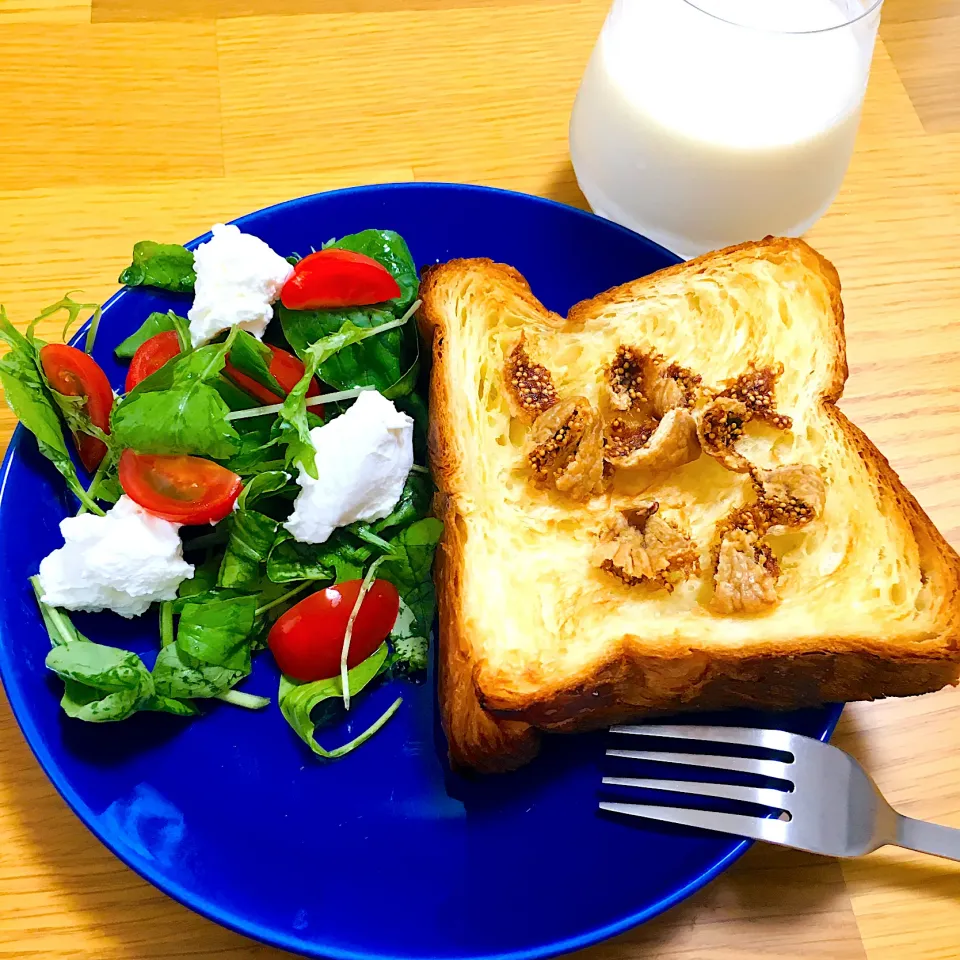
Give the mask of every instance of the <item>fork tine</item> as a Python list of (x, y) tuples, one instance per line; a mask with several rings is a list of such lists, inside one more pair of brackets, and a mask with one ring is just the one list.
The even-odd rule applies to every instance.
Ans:
[(743, 801), (780, 810), (789, 810), (788, 801), (789, 795), (778, 790), (717, 783), (703, 783), (692, 781), (667, 780), (624, 777), (604, 777), (602, 783), (606, 785), (622, 786)]
[(645, 760), (675, 764), (746, 772), (791, 781), (789, 766), (778, 761), (762, 760), (749, 758), (651, 751), (610, 749), (605, 752), (607, 756), (641, 760)]
[(790, 751), (794, 735), (785, 731), (761, 728), (733, 727), (714, 725), (688, 725), (652, 724), (650, 725), (618, 725), (610, 728), (611, 733), (709, 741), (724, 743), (749, 745), (781, 750)]
[(601, 802), (600, 808), (606, 811), (704, 829), (782, 844), (787, 844), (788, 823), (780, 820), (659, 805)]

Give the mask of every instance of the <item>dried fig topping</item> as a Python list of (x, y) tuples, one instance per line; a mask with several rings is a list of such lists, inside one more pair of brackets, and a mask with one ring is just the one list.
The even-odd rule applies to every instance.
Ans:
[(504, 379), (514, 415), (526, 422), (532, 422), (539, 415), (557, 403), (559, 398), (550, 373), (543, 365), (533, 362), (527, 353), (525, 338), (522, 334), (520, 338), (511, 351), (504, 365)]
[(780, 567), (769, 546), (760, 542), (759, 536), (755, 531), (734, 526), (724, 534), (720, 542), (716, 573), (714, 578), (715, 590), (712, 607), (722, 614), (753, 614), (761, 612), (776, 604), (778, 600), (776, 585)]
[(750, 413), (749, 419), (761, 419), (780, 429), (789, 429), (793, 422), (789, 416), (778, 414), (775, 409), (774, 392), (777, 380), (783, 371), (783, 364), (758, 368), (755, 363), (751, 363), (747, 371), (728, 384), (716, 399), (727, 398), (742, 403)]
[(796, 528), (808, 524), (822, 513), (826, 494), (825, 484), (819, 470), (811, 465), (799, 464), (790, 464), (766, 471), (756, 471), (754, 479), (758, 486), (758, 507), (762, 512), (770, 533), (779, 534), (790, 528)]
[(699, 439), (703, 450), (723, 464), (727, 469), (736, 472), (748, 472), (751, 466), (744, 456), (737, 452), (734, 445), (744, 435), (744, 425), (751, 417), (751, 413), (743, 402), (733, 399), (721, 397), (716, 399), (707, 405), (700, 414), (697, 424)]
[(621, 417), (610, 423), (606, 436), (605, 458), (616, 467), (661, 470), (671, 469), (696, 460), (700, 453), (700, 445), (695, 418), (688, 410), (678, 408), (668, 411), (661, 421), (651, 420), (632, 430)]
[(655, 361), (648, 369), (644, 384), (646, 394), (653, 407), (656, 416), (663, 417), (671, 410), (680, 408), (691, 409), (695, 404), (697, 397), (697, 390), (702, 378), (678, 364), (672, 363), (665, 367)]
[(659, 506), (658, 502), (648, 502), (634, 510), (618, 513), (606, 530), (602, 533), (593, 555), (593, 564), (630, 586), (646, 582), (672, 591), (677, 583), (699, 572), (699, 557), (694, 543), (671, 522), (656, 515)]
[(650, 361), (649, 357), (636, 348), (620, 345), (614, 358), (606, 370), (606, 381), (609, 388), (610, 403), (616, 409), (622, 411), (637, 409), (646, 404), (646, 397), (643, 391), (644, 372)]
[(528, 439), (527, 461), (538, 484), (550, 486), (577, 499), (583, 499), (601, 491), (604, 485), (603, 437), (597, 412), (586, 398), (574, 397), (560, 401), (540, 415), (533, 424)]

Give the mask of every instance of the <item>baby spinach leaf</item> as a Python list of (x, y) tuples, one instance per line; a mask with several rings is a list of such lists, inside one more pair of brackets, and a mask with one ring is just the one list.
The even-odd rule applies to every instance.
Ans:
[(389, 515), (373, 524), (372, 528), (375, 533), (379, 533), (412, 523), (425, 517), (429, 511), (434, 490), (433, 483), (429, 473), (414, 469), (407, 477), (400, 498)]
[[(323, 371), (327, 362), (354, 346), (360, 345), (363, 341), (378, 342), (396, 331), (406, 321), (393, 319), (389, 314), (383, 314), (386, 318), (382, 324), (359, 326), (348, 320), (343, 322), (335, 332), (326, 334), (304, 348), (301, 355), (305, 365), (304, 375), (287, 397), (279, 411), (276, 438), (287, 446), (287, 466), (298, 464), (315, 480), (318, 476), (314, 449), (309, 433), (311, 426), (305, 402), (307, 392), (317, 371)], [(362, 386), (365, 384), (354, 384), (350, 386)]]
[[(132, 358), (141, 345), (157, 334), (177, 329), (174, 319), (175, 315), (172, 310), (166, 313), (154, 312), (150, 314), (138, 330), (121, 342), (114, 350), (115, 356), (122, 359)], [(186, 325), (186, 320), (178, 317)]]
[(261, 403), (245, 390), (238, 386), (224, 374), (213, 380), (212, 384), (231, 412), (248, 409)]
[(282, 399), (285, 395), (285, 391), (268, 369), (273, 355), (268, 347), (245, 330), (239, 330), (229, 355), (229, 361), (232, 366)]
[[(204, 562), (195, 564), (195, 570), (193, 578), (183, 580), (178, 589), (178, 599), (188, 600), (193, 597), (203, 595), (208, 593), (216, 588), (220, 562), (219, 555), (211, 550)], [(185, 553), (189, 548), (190, 543), (185, 541), (184, 548)]]
[(154, 685), (149, 672), (136, 654), (100, 644), (87, 641), (54, 646), (46, 656), (46, 666), (65, 680), (65, 691), (60, 704), (68, 716), (92, 722), (120, 721), (148, 705), (154, 696)]
[(379, 308), (356, 308), (339, 310), (292, 311), (278, 303), (277, 310), (285, 337), (305, 362), (309, 348), (318, 344), (339, 334), (348, 333), (336, 350), (319, 359), (315, 371), (322, 381), (337, 389), (348, 389), (361, 386), (369, 386), (384, 391), (400, 380), (404, 370), (402, 357), (404, 338), (404, 330), (391, 328), (369, 341), (356, 336), (356, 331), (384, 326), (395, 318), (390, 311)]
[(415, 391), (394, 400), (396, 408), (411, 417), (414, 421), (414, 434), (413, 438), (414, 454), (416, 461), (422, 463), (428, 459), (428, 410), (427, 405), (420, 393)]
[(156, 691), (159, 695), (179, 699), (203, 699), (216, 697), (230, 689), (238, 682), (247, 676), (247, 672), (204, 663), (186, 653), (175, 643), (163, 648), (158, 655), (153, 672), (153, 678)]
[(111, 430), (118, 445), (151, 454), (191, 454), (223, 459), (230, 457), (239, 446), (239, 436), (227, 419), (228, 408), (211, 382), (222, 371), (231, 341), (229, 337), (224, 343), (205, 346), (174, 358), (135, 387), (114, 409), (111, 419)]
[(283, 583), (301, 580), (326, 580), (338, 582), (362, 577), (364, 566), (374, 554), (369, 545), (354, 543), (345, 530), (338, 530), (324, 543), (319, 545), (302, 543), (294, 539), (288, 531), (280, 529), (267, 560), (267, 576), (272, 582)]
[(404, 373), (392, 384), (381, 391), (387, 399), (396, 400), (409, 394), (415, 389), (420, 370), (419, 357), (417, 357), (410, 365)]
[(399, 317), (415, 300), (418, 291), (419, 281), (415, 264), (404, 239), (396, 231), (369, 229), (342, 238), (329, 245), (335, 248), (351, 250), (372, 257), (382, 264), (396, 279), (401, 289), (401, 296), (390, 302)]
[(435, 594), (431, 573), (434, 554), (443, 530), (443, 524), (437, 519), (428, 517), (418, 521), (403, 529), (390, 541), (393, 548), (393, 555), (385, 559), (378, 571), (379, 576), (395, 584), (403, 599), (413, 612), (420, 635), (429, 636), (435, 613)]
[(162, 711), (187, 716), (197, 713), (195, 706), (156, 693), (150, 673), (136, 654), (90, 641), (76, 629), (66, 613), (43, 602), (39, 578), (34, 576), (30, 581), (35, 593), (44, 623), (53, 646), (46, 659), (46, 665), (64, 679), (64, 694), (60, 705), (69, 716), (87, 721), (100, 722), (122, 720), (139, 710)]
[(277, 521), (255, 510), (240, 509), (234, 512), (230, 519), (230, 534), (220, 568), (218, 583), (221, 587), (241, 589), (255, 589), (261, 577), (262, 564), (266, 561), (273, 545), (278, 525)]
[[(360, 746), (376, 733), (390, 718), (402, 702), (397, 699), (378, 720), (354, 739), (332, 750), (328, 750), (320, 745), (315, 738), (317, 723), (312, 716), (315, 709), (323, 704), (334, 706), (343, 700), (343, 690), (340, 676), (311, 683), (302, 683), (281, 675), (278, 698), (281, 712), (292, 728), (317, 756), (327, 759), (335, 759), (343, 756)], [(369, 657), (348, 672), (348, 681), (352, 694), (357, 695), (380, 674), (387, 660), (388, 650), (385, 642)], [(325, 719), (336, 712), (331, 710)]]
[(80, 482), (68, 449), (55, 403), (46, 385), (37, 357), (35, 345), (14, 328), (0, 306), (0, 339), (12, 348), (0, 360), (0, 379), (8, 405), (26, 429), (35, 436), (40, 452), (52, 463), (64, 478), (70, 490), (92, 511), (102, 515), (103, 511), (89, 498)]
[(130, 287), (146, 285), (178, 293), (193, 293), (196, 278), (193, 252), (177, 244), (163, 244), (152, 241), (141, 241), (134, 245), (131, 264), (120, 274), (119, 282)]
[(251, 663), (250, 636), (254, 627), (257, 600), (256, 596), (233, 596), (200, 603), (195, 601), (185, 603), (180, 612), (176, 644), (183, 652), (204, 663), (248, 673)]
[(28, 578), (34, 592), (51, 644), (55, 646), (59, 646), (78, 641), (89, 642), (87, 638), (76, 629), (68, 615), (64, 612), (43, 602), (42, 598), (43, 592), (38, 575)]
[(419, 677), (427, 671), (429, 656), (429, 637), (420, 630), (414, 612), (408, 604), (401, 600), (397, 619), (388, 638), (391, 650), (387, 665), (395, 675), (409, 677)]

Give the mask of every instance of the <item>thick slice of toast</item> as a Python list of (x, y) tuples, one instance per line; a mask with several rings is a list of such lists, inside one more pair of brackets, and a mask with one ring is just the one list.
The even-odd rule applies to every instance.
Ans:
[(773, 709), (928, 692), (955, 681), (960, 670), (960, 561), (872, 443), (836, 408), (847, 374), (839, 280), (834, 267), (801, 241), (770, 238), (720, 251), (611, 290), (574, 307), (565, 319), (547, 312), (515, 269), (483, 259), (453, 261), (429, 269), (421, 287), (420, 329), (432, 340), (431, 459), (445, 531), (436, 569), (441, 629), (440, 700), (453, 762), (487, 771), (512, 769), (535, 755), (540, 730), (576, 731), (652, 713), (749, 705)]

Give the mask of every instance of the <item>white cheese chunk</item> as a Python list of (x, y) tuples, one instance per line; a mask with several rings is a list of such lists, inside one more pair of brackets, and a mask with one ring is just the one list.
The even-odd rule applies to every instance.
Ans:
[(238, 326), (260, 339), (273, 315), (272, 303), (279, 297), (282, 286), (293, 272), (293, 267), (259, 238), (242, 232), (234, 225), (218, 224), (212, 227), (213, 238), (198, 247), (194, 253), (196, 277), (194, 302), (188, 313), (192, 340), (195, 347), (209, 340), (225, 329)]
[(102, 517), (90, 514), (65, 518), (59, 525), (66, 544), (48, 555), (40, 564), (39, 579), (45, 603), (68, 610), (83, 611), (111, 610), (127, 618), (142, 615), (154, 601), (175, 599), (179, 584), (194, 575), (194, 567), (183, 560), (179, 525), (149, 514), (125, 495)]
[(311, 431), (319, 479), (312, 479), (301, 466), (298, 482), (301, 488), (292, 513), (285, 526), (297, 540), (308, 543), (324, 543), (336, 528), (359, 520), (370, 521), (387, 517), (400, 498), (405, 481), (413, 465), (413, 420), (378, 392), (370, 391), (361, 394), (346, 413)]

